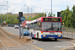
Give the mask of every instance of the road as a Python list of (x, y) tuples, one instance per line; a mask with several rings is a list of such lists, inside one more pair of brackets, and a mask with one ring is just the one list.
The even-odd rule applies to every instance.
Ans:
[[(29, 44), (25, 45), (24, 46), (28, 48), (30, 50), (62, 50), (60, 49), (68, 47), (73, 46), (73, 45), (70, 40), (60, 39), (58, 39), (58, 41), (51, 40), (47, 39), (49, 40), (43, 40), (39, 41), (36, 39), (32, 39), (33, 42)], [(3, 27), (3, 29), (13, 34), (18, 35), (19, 35), (19, 29), (14, 29), (14, 27)], [(31, 37), (28, 36), (24, 36), (29, 38)]]

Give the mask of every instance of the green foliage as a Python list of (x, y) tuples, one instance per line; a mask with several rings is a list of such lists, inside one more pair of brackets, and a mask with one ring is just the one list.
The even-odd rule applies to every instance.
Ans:
[[(7, 18), (7, 14), (3, 14), (5, 15), (2, 15), (2, 24), (4, 20), (5, 21), (6, 21), (7, 24), (12, 24), (19, 23), (19, 22), (16, 15), (8, 15), (8, 21)], [(0, 21), (1, 19), (1, 14), (0, 16)]]
[(11, 20), (9, 19), (5, 21), (7, 22), (6, 23), (10, 24), (11, 22)]
[(66, 10), (62, 10), (61, 13), (62, 20), (64, 24), (65, 27), (75, 27), (75, 7), (74, 5), (72, 9), (73, 11), (73, 12), (70, 10), (68, 6), (67, 5), (67, 9)]
[(72, 24), (75, 29), (75, 5), (73, 5), (72, 10), (73, 10), (72, 13)]
[(33, 17), (29, 17), (25, 20), (32, 20), (42, 17), (46, 17), (46, 13), (39, 13), (37, 16)]
[[(49, 11), (48, 16), (51, 16), (51, 13)], [(52, 14), (53, 17), (55, 17), (55, 14)]]
[(14, 19), (12, 23), (13, 24), (19, 24), (19, 20), (18, 19)]
[(49, 11), (48, 16), (51, 16), (51, 13)]

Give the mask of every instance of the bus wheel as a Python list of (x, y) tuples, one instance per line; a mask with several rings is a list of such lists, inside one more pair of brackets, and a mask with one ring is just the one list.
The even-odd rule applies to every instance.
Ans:
[(31, 37), (33, 40), (33, 34), (31, 32)]
[(37, 37), (38, 41), (40, 41), (39, 37), (39, 33), (37, 33)]
[(55, 40), (56, 41), (57, 41), (56, 37)]

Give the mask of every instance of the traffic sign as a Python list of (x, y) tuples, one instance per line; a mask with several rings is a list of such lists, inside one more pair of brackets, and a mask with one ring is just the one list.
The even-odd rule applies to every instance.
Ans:
[(25, 17), (21, 17), (21, 21), (25, 21)]

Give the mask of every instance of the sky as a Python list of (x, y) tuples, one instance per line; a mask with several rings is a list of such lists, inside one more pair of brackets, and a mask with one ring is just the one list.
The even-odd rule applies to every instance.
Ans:
[[(14, 14), (18, 14), (20, 12), (26, 13), (31, 13), (31, 9), (32, 9), (32, 13), (40, 13), (44, 12), (45, 13), (46, 11), (47, 15), (50, 11), (51, 13), (51, 0), (5, 0), (0, 0), (0, 5), (6, 5), (6, 6), (0, 6), (0, 13), (4, 13), (3, 14), (7, 13), (7, 1), (8, 1), (8, 12), (12, 12)], [(75, 6), (75, 0), (52, 0), (52, 13), (56, 15), (58, 14), (56, 13), (62, 11), (60, 10), (65, 10), (67, 8), (67, 4), (69, 7), (71, 11), (72, 8), (74, 4)], [(28, 7), (29, 9), (27, 9)], [(29, 12), (27, 11), (29, 10)]]

